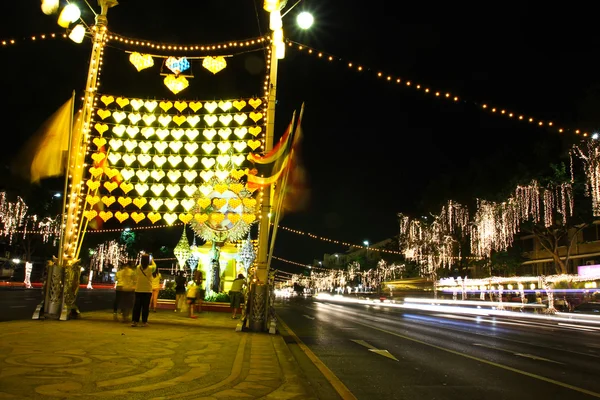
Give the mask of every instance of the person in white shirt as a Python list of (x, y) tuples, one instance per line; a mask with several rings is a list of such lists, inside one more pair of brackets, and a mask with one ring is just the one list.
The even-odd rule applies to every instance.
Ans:
[(140, 321), (140, 315), (141, 313), (142, 325), (144, 327), (148, 326), (149, 307), (152, 294), (152, 275), (156, 269), (156, 265), (149, 254), (143, 254), (140, 263), (136, 269), (136, 277), (137, 277), (135, 293), (135, 301), (132, 318), (132, 326), (136, 327)]
[(157, 268), (153, 273), (152, 276), (152, 295), (151, 299), (150, 308), (154, 311), (152, 312), (156, 312), (158, 297), (161, 287), (161, 282), (162, 276), (158, 270)]

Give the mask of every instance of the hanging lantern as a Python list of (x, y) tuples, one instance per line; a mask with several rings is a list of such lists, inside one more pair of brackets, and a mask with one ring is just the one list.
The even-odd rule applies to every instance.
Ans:
[(79, 24), (73, 28), (69, 35), (69, 38), (76, 43), (82, 43), (83, 40), (85, 36), (86, 31), (84, 26), (81, 24)]
[(188, 80), (184, 76), (167, 75), (164, 80), (164, 84), (175, 94), (180, 92), (189, 86)]
[(72, 4), (67, 4), (63, 9), (58, 19), (58, 25), (64, 28), (68, 27), (70, 23), (72, 23), (76, 21), (80, 18), (81, 14), (79, 9), (76, 5)]
[(47, 15), (51, 15), (57, 12), (60, 4), (59, 0), (42, 0), (41, 8), (43, 13)]
[(151, 56), (147, 54), (141, 54), (137, 52), (132, 52), (129, 58), (130, 61), (138, 71), (138, 72), (142, 70), (153, 66), (154, 62), (152, 56)]
[(190, 246), (187, 239), (186, 230), (185, 224), (183, 230), (182, 235), (178, 243), (174, 249), (174, 254), (178, 261), (180, 271), (183, 270), (184, 266), (190, 255)]
[(181, 58), (173, 57), (172, 56), (167, 58), (165, 62), (165, 64), (174, 74), (178, 75), (182, 72), (187, 70), (190, 68), (190, 64), (186, 57), (179, 57)]
[(253, 244), (251, 238), (251, 233), (249, 232), (246, 240), (243, 245), (239, 256), (246, 270), (246, 277), (248, 273), (248, 270), (252, 265), (256, 257), (256, 253), (255, 253)]
[(194, 235), (193, 243), (190, 247), (190, 255), (187, 261), (187, 262), (190, 267), (192, 271), (192, 273), (194, 272), (199, 262), (200, 255), (196, 243), (196, 236)]
[(204, 58), (202, 66), (214, 74), (218, 73), (220, 71), (226, 67), (227, 65), (225, 58), (223, 56), (211, 57), (213, 56), (209, 56)]

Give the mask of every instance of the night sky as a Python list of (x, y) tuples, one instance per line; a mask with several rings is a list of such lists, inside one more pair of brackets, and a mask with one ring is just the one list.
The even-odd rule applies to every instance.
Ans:
[[(278, 98), (276, 120), (278, 136), (283, 132), (293, 113), (305, 102), (303, 154), (311, 185), (311, 204), (308, 210), (284, 217), (281, 225), (348, 243), (377, 242), (398, 233), (397, 212), (418, 216), (436, 212), (447, 199), (466, 201), (499, 192), (517, 175), (533, 171), (558, 160), (566, 135), (480, 110), (483, 103), (563, 126), (592, 132), (599, 127), (597, 114), (600, 109), (597, 58), (600, 38), (590, 10), (575, 3), (520, 2), (482, 3), (468, 7), (446, 2), (401, 3), (394, 8), (383, 8), (384, 2), (353, 2), (338, 0), (304, 0), (283, 19), (286, 38), (335, 56), (332, 63), (291, 46), (279, 66)], [(0, 16), (0, 39), (17, 39), (17, 45), (1, 47), (0, 83), (4, 97), (2, 158), (7, 164), (16, 150), (75, 90), (80, 96), (84, 89), (90, 48), (88, 40), (80, 45), (61, 39), (31, 42), (31, 35), (62, 33), (54, 18), (42, 14), (38, 1), (8, 2)], [(193, 1), (123, 0), (108, 13), (109, 31), (124, 36), (168, 43), (203, 44), (257, 37), (268, 33), (267, 17), (260, 0), (213, 0)], [(231, 58), (230, 67), (213, 77), (197, 64), (190, 87), (179, 94), (182, 99), (206, 99), (261, 95), (265, 71), (263, 51), (253, 51)], [(134, 97), (177, 98), (164, 87), (157, 67), (137, 73), (121, 49), (108, 47), (99, 92)], [(309, 263), (327, 253), (343, 252), (348, 249), (280, 230), (274, 255), (300, 263)], [(308, 33), (295, 28), (295, 16), (302, 10), (312, 11), (317, 22)], [(414, 88), (417, 84), (461, 98), (458, 102), (441, 99)], [(180, 233), (178, 229), (156, 231), (173, 247)], [(385, 81), (387, 74), (411, 83), (411, 87)], [(80, 0), (84, 20), (92, 24), (93, 16)], [(273, 267), (292, 271), (294, 267), (276, 260)], [(365, 66), (363, 72), (348, 67), (348, 63)]]

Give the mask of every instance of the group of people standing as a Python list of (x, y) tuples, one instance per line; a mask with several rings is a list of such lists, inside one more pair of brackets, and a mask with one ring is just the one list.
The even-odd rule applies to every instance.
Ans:
[[(142, 254), (140, 264), (135, 267), (131, 264), (127, 264), (118, 270), (116, 278), (116, 294), (113, 309), (114, 320), (118, 320), (118, 310), (121, 309), (122, 319), (123, 322), (131, 322), (131, 326), (135, 327), (139, 325), (141, 319), (142, 327), (148, 326), (148, 318), (151, 305), (155, 313), (162, 278), (154, 262), (149, 254)], [(129, 318), (131, 313), (131, 320)]]
[(188, 316), (193, 319), (198, 318), (194, 313), (196, 307), (198, 307), (198, 312), (202, 312), (202, 304), (205, 295), (205, 291), (203, 288), (203, 275), (201, 270), (197, 269), (194, 272), (193, 279), (189, 282), (188, 282), (183, 270), (179, 270), (175, 279), (175, 289), (176, 295), (175, 312), (180, 312), (184, 309), (184, 304), (187, 304), (188, 312)]

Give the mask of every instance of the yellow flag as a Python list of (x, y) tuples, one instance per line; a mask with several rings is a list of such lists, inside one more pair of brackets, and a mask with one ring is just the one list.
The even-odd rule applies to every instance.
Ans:
[(69, 140), (73, 116), (73, 106), (74, 98), (72, 97), (50, 117), (25, 145), (20, 154), (13, 164), (13, 169), (23, 177), (27, 179), (32, 183), (36, 183), (45, 178), (60, 176), (64, 174), (66, 166), (68, 149), (70, 145)]

